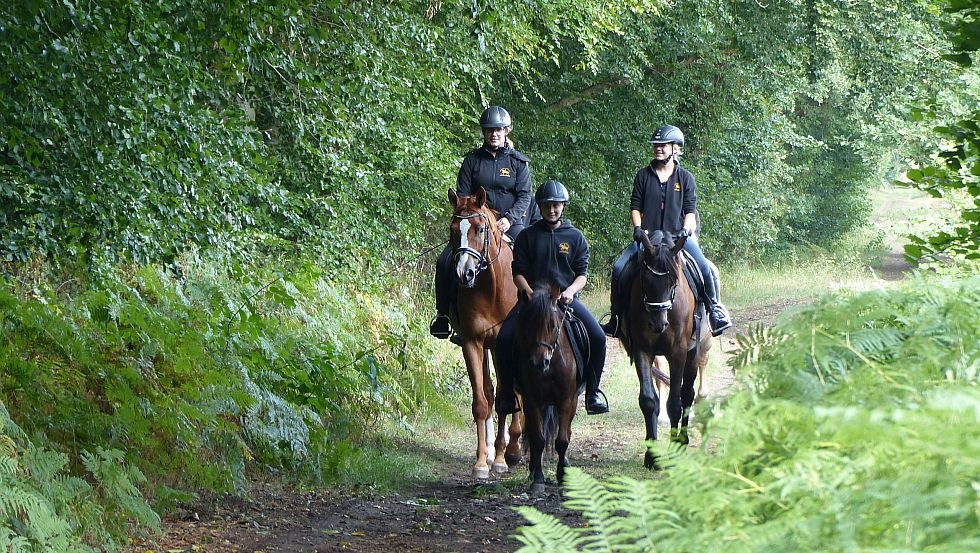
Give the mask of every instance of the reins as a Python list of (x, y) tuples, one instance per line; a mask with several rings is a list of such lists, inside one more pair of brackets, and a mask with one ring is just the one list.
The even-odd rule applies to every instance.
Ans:
[[(643, 303), (647, 312), (660, 311), (668, 311), (672, 308), (676, 293), (677, 285), (677, 281), (680, 277), (676, 275), (670, 290), (670, 296), (668, 300), (659, 302), (651, 302), (647, 300), (646, 290), (643, 291)], [(657, 277), (665, 277), (669, 276), (669, 271), (658, 271), (650, 266), (643, 257), (642, 262), (645, 269)]]

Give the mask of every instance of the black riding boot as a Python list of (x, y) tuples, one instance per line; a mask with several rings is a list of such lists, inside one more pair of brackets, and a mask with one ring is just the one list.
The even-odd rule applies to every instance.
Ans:
[(501, 416), (509, 415), (518, 411), (519, 409), (515, 392), (513, 379), (508, 370), (502, 370), (498, 368), (497, 373), (498, 379), (497, 388), (495, 392), (495, 411)]
[(440, 256), (436, 265), (435, 283), (436, 315), (430, 323), (430, 334), (435, 337), (441, 339), (449, 338), (453, 333), (448, 315), (451, 308), (452, 298), (456, 292), (451, 270), (449, 266), (451, 251), (447, 248)]
[(732, 327), (732, 321), (727, 309), (721, 304), (718, 292), (719, 288), (716, 275), (710, 270), (708, 274), (702, 274), (704, 281), (704, 289), (702, 292), (709, 318), (712, 334), (712, 336), (719, 336), (726, 330)]
[(605, 394), (599, 390), (599, 384), (602, 372), (602, 367), (596, 369), (592, 369), (588, 375), (586, 384), (585, 405), (586, 411), (589, 415), (606, 413), (610, 410), (605, 399)]
[(709, 302), (709, 316), (712, 332), (712, 336), (719, 336), (726, 330), (732, 327), (731, 317), (724, 305), (719, 302)]

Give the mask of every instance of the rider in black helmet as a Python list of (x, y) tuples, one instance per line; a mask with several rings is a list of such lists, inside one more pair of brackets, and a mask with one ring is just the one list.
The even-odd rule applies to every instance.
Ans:
[[(524, 228), (531, 211), (531, 176), (528, 158), (513, 148), (508, 136), (512, 127), (511, 114), (501, 106), (491, 106), (482, 113), (480, 120), (483, 144), (469, 152), (464, 158), (457, 177), (456, 192), (460, 195), (474, 195), (481, 186), (487, 192), (487, 205), (498, 214), (498, 228), (512, 241)], [(448, 244), (437, 260), (435, 281), (437, 314), (430, 324), (430, 333), (437, 338), (448, 338), (453, 335), (448, 314), (453, 307), (457, 288), (451, 265), (452, 249)]]
[(537, 287), (556, 283), (561, 289), (560, 303), (571, 305), (576, 316), (583, 321), (589, 335), (589, 361), (584, 370), (586, 381), (586, 410), (588, 414), (608, 413), (608, 405), (600, 395), (599, 385), (606, 355), (606, 339), (602, 329), (591, 313), (577, 298), (577, 294), (586, 284), (589, 259), (589, 245), (581, 231), (573, 226), (563, 215), (569, 196), (566, 187), (558, 181), (548, 180), (538, 188), (534, 198), (543, 217), (518, 236), (514, 246), (513, 273), (518, 292), (519, 302), (501, 325), (495, 348), (495, 359), (501, 360), (497, 370), (499, 376), (496, 411), (500, 414), (508, 414), (517, 410), (513, 381), (511, 354), (514, 336), (517, 331), (515, 315)]
[(628, 302), (628, 290), (620, 290), (620, 283), (632, 282), (635, 254), (639, 249), (640, 233), (661, 230), (675, 235), (684, 230), (690, 235), (683, 247), (698, 264), (704, 280), (704, 289), (700, 295), (707, 308), (713, 336), (717, 336), (733, 325), (727, 309), (720, 303), (716, 276), (697, 243), (698, 220), (696, 188), (694, 176), (680, 165), (677, 159), (684, 144), (684, 134), (674, 125), (663, 125), (655, 131), (650, 140), (654, 157), (650, 164), (637, 172), (630, 202), (631, 218), (634, 228), (634, 242), (624, 250), (613, 266), (611, 298), (611, 319), (603, 328), (610, 337), (619, 334), (619, 323)]

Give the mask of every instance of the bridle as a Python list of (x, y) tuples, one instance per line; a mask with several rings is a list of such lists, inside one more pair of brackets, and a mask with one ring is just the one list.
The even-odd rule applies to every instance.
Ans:
[[(643, 303), (647, 312), (649, 313), (661, 311), (671, 311), (677, 288), (677, 279), (675, 278), (673, 284), (670, 289), (670, 297), (665, 301), (654, 302), (648, 301), (645, 288), (643, 292)], [(669, 271), (658, 271), (650, 266), (644, 257), (643, 264), (645, 269), (658, 278), (669, 277)]]
[[(566, 304), (562, 309), (561, 316), (559, 320), (554, 341), (550, 344), (542, 341), (537, 341), (536, 344), (545, 348), (552, 354), (558, 349), (558, 344), (561, 336), (562, 330), (566, 316), (573, 311), (573, 309), (570, 304)], [(558, 309), (557, 305), (554, 309)]]
[[(453, 218), (461, 221), (461, 240), (468, 235), (468, 227), (464, 230), (462, 221), (466, 221), (478, 217), (484, 220), (487, 224), (487, 230), (484, 232), (482, 252), (468, 246), (459, 246), (454, 249), (453, 257), (457, 262), (461, 256), (468, 255), (475, 257), (477, 261), (476, 272), (477, 275), (481, 272), (487, 269), (496, 261), (497, 257), (492, 259), (488, 259), (487, 255), (490, 249), (490, 235), (492, 232), (490, 221), (486, 214), (481, 211), (477, 211), (467, 215), (458, 215), (454, 214)], [(498, 240), (497, 248), (498, 258), (501, 245)]]

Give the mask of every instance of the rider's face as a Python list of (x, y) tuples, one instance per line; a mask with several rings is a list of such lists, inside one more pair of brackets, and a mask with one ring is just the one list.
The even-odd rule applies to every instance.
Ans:
[(665, 161), (671, 157), (674, 152), (674, 144), (668, 143), (663, 144), (653, 144), (652, 149), (654, 157), (657, 161)]
[(551, 224), (555, 224), (561, 219), (565, 205), (563, 202), (543, 202), (539, 204), (542, 217), (545, 221)]
[(482, 131), (484, 139), (486, 145), (493, 148), (499, 148), (505, 145), (507, 136), (511, 130), (506, 127), (497, 127), (495, 128), (483, 128)]

